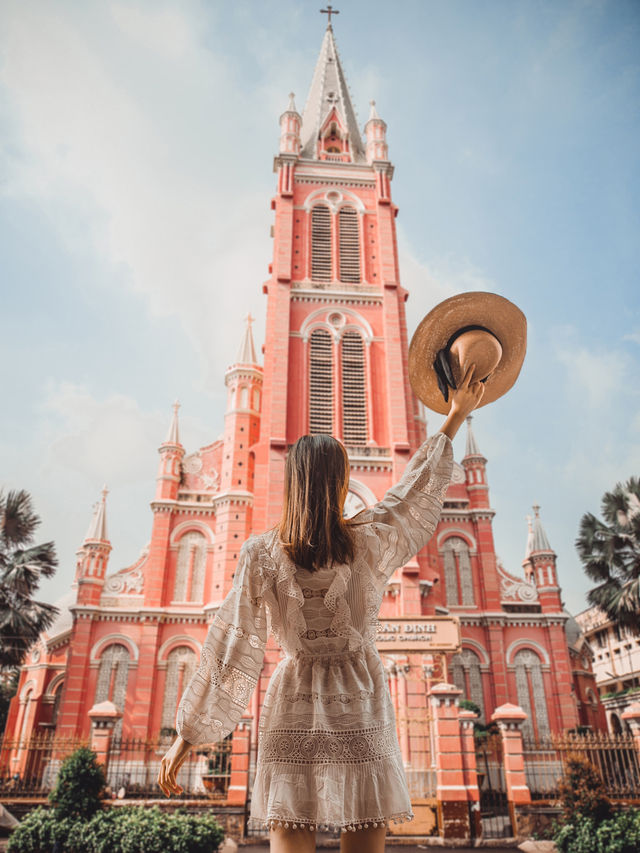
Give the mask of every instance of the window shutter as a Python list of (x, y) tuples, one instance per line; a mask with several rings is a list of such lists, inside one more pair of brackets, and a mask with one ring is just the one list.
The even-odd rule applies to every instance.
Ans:
[(360, 260), (360, 244), (358, 214), (354, 208), (347, 207), (341, 209), (339, 213), (339, 246), (340, 278), (341, 282), (361, 283)]
[(328, 207), (324, 205), (318, 205), (313, 208), (311, 215), (311, 277), (313, 281), (330, 281), (332, 276), (331, 227), (331, 215)]
[(358, 445), (366, 443), (367, 437), (365, 371), (363, 343), (362, 337), (356, 331), (347, 331), (342, 339), (342, 399), (343, 421), (343, 439), (346, 444)]
[(331, 334), (324, 329), (315, 329), (310, 336), (310, 366), (309, 389), (309, 430), (311, 434), (324, 433), (332, 434), (333, 430), (333, 343)]

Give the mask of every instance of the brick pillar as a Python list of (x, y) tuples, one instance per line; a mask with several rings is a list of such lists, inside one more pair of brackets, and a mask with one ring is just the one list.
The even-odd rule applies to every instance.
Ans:
[(531, 805), (531, 797), (525, 776), (521, 725), (527, 718), (527, 714), (517, 705), (507, 703), (495, 709), (491, 719), (497, 723), (501, 732), (506, 790), (514, 835), (518, 835), (518, 823), (517, 814), (519, 807)]
[(251, 729), (251, 720), (242, 720), (238, 725), (232, 737), (231, 762), (231, 770), (229, 786), (227, 796), (227, 805), (244, 806), (248, 798), (249, 776), (249, 760)]
[(622, 713), (621, 717), (628, 723), (635, 741), (636, 749), (640, 759), (640, 701), (635, 701)]
[(458, 704), (462, 691), (453, 685), (442, 683), (432, 685), (430, 692), (435, 737), (438, 814), (440, 834), (445, 839), (467, 840), (471, 837), (467, 786), (465, 782), (466, 740), (463, 746)]
[(464, 781), (467, 791), (467, 799), (470, 804), (471, 835), (475, 838), (481, 837), (480, 795), (478, 785), (476, 759), (476, 747), (474, 733), (474, 722), (477, 718), (477, 714), (469, 710), (460, 710), (459, 715), (461, 733)]
[(88, 713), (92, 723), (91, 736), (91, 748), (97, 755), (97, 760), (104, 766), (105, 776), (108, 771), (109, 752), (113, 730), (117, 720), (123, 715), (111, 701), (105, 701), (93, 706)]

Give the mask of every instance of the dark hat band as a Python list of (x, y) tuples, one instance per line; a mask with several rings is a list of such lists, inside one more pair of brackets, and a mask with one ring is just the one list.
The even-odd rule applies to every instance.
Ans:
[[(439, 389), (441, 392), (445, 401), (448, 402), (448, 397), (449, 387), (455, 390), (457, 388), (450, 364), (449, 357), (450, 349), (456, 339), (466, 332), (474, 330), (479, 330), (484, 331), (490, 334), (503, 346), (496, 334), (489, 329), (480, 325), (468, 325), (459, 329), (450, 337), (445, 346), (437, 352), (433, 365), (435, 371)], [(485, 382), (487, 377), (480, 381)]]

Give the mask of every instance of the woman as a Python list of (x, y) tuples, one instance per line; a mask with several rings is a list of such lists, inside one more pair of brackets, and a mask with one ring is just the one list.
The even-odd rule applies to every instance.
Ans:
[(388, 490), (382, 501), (345, 521), (342, 513), (349, 482), (349, 460), (343, 445), (328, 435), (303, 436), (288, 452), (285, 471), (285, 501), (280, 526), (261, 536), (252, 536), (243, 546), (233, 586), (217, 612), (203, 648), (200, 666), (183, 694), (177, 713), (178, 737), (161, 762), (158, 784), (167, 796), (182, 791), (175, 776), (192, 745), (218, 742), (233, 731), (247, 706), (259, 677), (270, 627), (286, 655), (273, 671), (261, 708), (256, 775), (252, 793), (250, 824), (269, 827), (272, 853), (306, 853), (315, 850), (315, 827), (341, 829), (341, 851), (383, 852), (387, 825), (413, 819), (397, 735), (394, 711), (375, 640), (377, 617), (386, 582), (426, 544), (437, 526), (453, 463), (451, 440), (483, 396), (484, 384), (472, 380), (473, 363), (452, 395), (452, 407), (440, 431), (425, 441), (409, 462), (398, 484)]

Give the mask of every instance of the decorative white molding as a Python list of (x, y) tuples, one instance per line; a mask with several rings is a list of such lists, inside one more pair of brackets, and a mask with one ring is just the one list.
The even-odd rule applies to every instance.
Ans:
[(110, 645), (115, 644), (123, 645), (129, 650), (132, 661), (138, 662), (139, 658), (139, 650), (137, 644), (128, 636), (121, 634), (110, 634), (100, 639), (91, 649), (90, 658), (90, 663), (99, 663), (100, 658), (105, 649)]
[(182, 522), (175, 527), (172, 532), (170, 538), (170, 545), (177, 545), (179, 541), (186, 532), (192, 531), (201, 533), (206, 539), (209, 545), (215, 544), (215, 536), (211, 528), (204, 522), (194, 519)]
[(511, 643), (507, 649), (506, 654), (506, 660), (507, 666), (515, 666), (513, 658), (517, 652), (526, 649), (535, 651), (546, 666), (550, 665), (549, 655), (542, 645), (528, 638), (519, 638)]
[(448, 527), (437, 536), (437, 545), (439, 552), (443, 553), (445, 541), (449, 538), (456, 536), (458, 536), (466, 541), (469, 546), (470, 555), (477, 555), (477, 543), (474, 537), (465, 529), (457, 527)]
[(66, 674), (66, 669), (54, 677), (50, 682), (45, 692), (44, 697), (46, 699), (50, 699), (52, 702), (55, 698), (55, 693), (57, 688), (60, 683), (64, 681)]
[(185, 635), (175, 635), (164, 642), (160, 648), (157, 655), (157, 663), (165, 662), (170, 651), (175, 647), (186, 646), (190, 648), (200, 656), (202, 649), (202, 645), (192, 637)]

